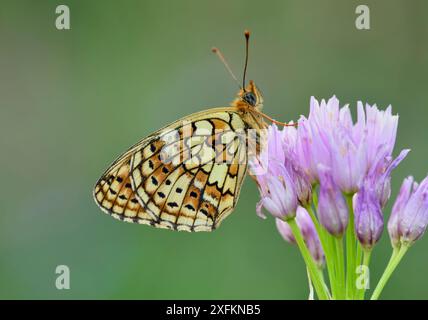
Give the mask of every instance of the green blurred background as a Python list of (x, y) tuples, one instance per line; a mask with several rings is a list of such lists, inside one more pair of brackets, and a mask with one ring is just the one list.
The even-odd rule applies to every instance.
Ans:
[[(357, 100), (376, 103), (384, 109), (389, 103), (401, 115), (396, 152), (407, 146), (413, 151), (393, 175), (393, 196), (405, 175), (412, 174), (419, 180), (427, 174), (428, 142), (427, 138), (428, 2), (424, 0), (400, 1), (364, 1), (371, 9), (371, 31), (360, 31), (355, 28), (355, 8), (361, 1), (196, 1), (21, 1), (0, 1), (0, 130), (1, 136), (0, 299), (84, 298), (177, 299), (306, 299), (308, 293), (306, 271), (297, 249), (285, 243), (276, 231), (273, 219), (261, 220), (255, 214), (258, 192), (253, 182), (247, 178), (236, 211), (213, 233), (179, 233), (119, 222), (102, 213), (95, 204), (91, 194), (94, 183), (112, 160), (129, 146), (158, 128), (180, 117), (209, 107), (226, 105), (235, 97), (236, 85), (210, 50), (213, 45), (220, 46), (236, 73), (241, 74), (244, 57), (243, 29), (252, 30), (249, 73), (264, 93), (266, 113), (280, 120), (297, 119), (300, 114), (307, 114), (310, 95), (327, 99), (335, 93), (343, 104), (350, 103), (354, 112)], [(428, 297), (428, 236), (411, 249), (385, 289), (383, 298), (423, 299)], [(385, 232), (381, 241), (375, 249), (372, 262), (372, 288), (385, 267), (391, 251), (388, 236)], [(60, 31), (55, 28), (55, 7), (60, 4), (70, 5), (72, 30)], [(71, 290), (55, 289), (55, 266), (66, 264), (71, 268)]]

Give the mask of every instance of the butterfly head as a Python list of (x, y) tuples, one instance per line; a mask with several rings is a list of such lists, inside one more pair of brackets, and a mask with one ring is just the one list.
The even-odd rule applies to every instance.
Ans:
[(256, 108), (261, 109), (261, 108), (263, 104), (263, 98), (261, 92), (252, 80), (250, 80), (249, 83), (245, 89), (246, 90), (241, 90), (239, 94), (241, 100), (247, 104), (248, 106)]
[(252, 80), (250, 80), (248, 85), (243, 89), (239, 90), (237, 98), (233, 101), (232, 105), (243, 109), (250, 108), (254, 108), (259, 111), (263, 108), (263, 98), (261, 92)]

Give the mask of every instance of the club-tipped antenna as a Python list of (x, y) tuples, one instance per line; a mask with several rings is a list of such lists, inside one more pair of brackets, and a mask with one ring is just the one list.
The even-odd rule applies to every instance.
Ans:
[(221, 52), (218, 48), (214, 47), (212, 48), (212, 52), (216, 54), (220, 60), (222, 62), (229, 73), (238, 85), (240, 89), (241, 87), (237, 78), (229, 66), (226, 60)]
[(245, 62), (243, 75), (242, 86), (242, 87), (245, 92), (245, 84), (247, 68), (248, 63), (249, 47), (249, 42), (250, 32), (247, 30), (245, 30), (244, 35), (245, 35), (246, 43), (245, 58)]

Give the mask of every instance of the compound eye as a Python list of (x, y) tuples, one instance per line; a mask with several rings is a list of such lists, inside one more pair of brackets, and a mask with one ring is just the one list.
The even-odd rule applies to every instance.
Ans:
[(253, 106), (255, 106), (257, 102), (256, 96), (251, 92), (247, 92), (243, 95), (242, 99), (250, 105)]

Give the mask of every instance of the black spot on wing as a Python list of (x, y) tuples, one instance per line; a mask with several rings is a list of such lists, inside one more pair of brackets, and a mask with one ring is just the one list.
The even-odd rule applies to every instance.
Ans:
[(195, 211), (195, 209), (191, 204), (187, 204), (186, 206), (185, 204), (185, 208), (186, 208), (192, 211)]
[(153, 170), (154, 168), (153, 162), (150, 160), (148, 160), (148, 162), (149, 168)]
[(167, 205), (172, 208), (177, 207), (178, 207), (178, 204), (175, 202), (168, 202)]
[(151, 180), (153, 184), (157, 186), (158, 184), (158, 183), (157, 179), (153, 176), (151, 176)]
[(158, 192), (159, 197), (164, 198), (167, 196), (162, 192)]

